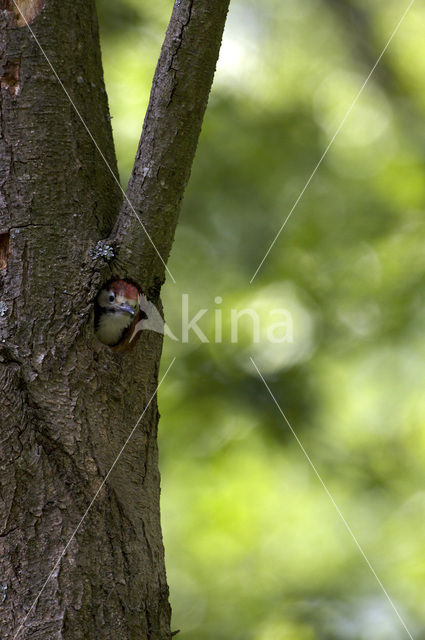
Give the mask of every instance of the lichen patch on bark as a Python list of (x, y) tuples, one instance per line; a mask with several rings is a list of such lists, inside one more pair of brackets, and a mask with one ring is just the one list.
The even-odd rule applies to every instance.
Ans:
[(2, 89), (8, 89), (12, 96), (18, 96), (20, 89), (19, 79), (20, 65), (20, 60), (8, 60), (4, 65), (2, 74), (0, 78), (0, 85)]
[(42, 10), (44, 8), (46, 0), (0, 0), (0, 9), (7, 10), (19, 27), (25, 26), (33, 21)]

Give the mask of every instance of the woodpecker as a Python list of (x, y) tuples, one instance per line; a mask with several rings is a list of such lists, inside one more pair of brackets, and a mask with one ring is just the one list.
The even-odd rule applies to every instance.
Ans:
[(139, 320), (147, 315), (140, 308), (140, 288), (132, 281), (125, 279), (120, 279), (116, 277), (108, 281), (100, 291), (95, 302), (95, 335), (102, 343), (115, 348), (119, 346), (119, 350), (132, 340), (134, 328)]

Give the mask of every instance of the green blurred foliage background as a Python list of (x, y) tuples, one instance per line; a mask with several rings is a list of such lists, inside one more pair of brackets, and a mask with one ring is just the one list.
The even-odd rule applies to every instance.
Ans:
[[(178, 284), (168, 281), (163, 293), (167, 322), (176, 336), (181, 335), (182, 293), (188, 293), (190, 315), (208, 308), (199, 325), (211, 341), (203, 344), (193, 333), (187, 344), (165, 338), (163, 368), (176, 356), (177, 360), (160, 392), (160, 463), (162, 475), (162, 515), (174, 629), (181, 629), (181, 640), (264, 640), (361, 639), (392, 640), (409, 637), (248, 358), (252, 355), (414, 638), (425, 637), (425, 427), (424, 242), (425, 234), (424, 125), (425, 106), (424, 5), (416, 2), (253, 283), (250, 279), (404, 11), (406, 3), (393, 0), (232, 0), (219, 64), (169, 266)], [(126, 184), (136, 150), (154, 69), (173, 3), (163, 0), (98, 0), (103, 56), (122, 183)], [(275, 308), (289, 309), (295, 322), (293, 344), (270, 345), (265, 334)], [(230, 339), (230, 310), (252, 307), (261, 315), (261, 341), (253, 344), (249, 317), (241, 320), (238, 343)], [(222, 309), (223, 342), (214, 343), (215, 311)]]

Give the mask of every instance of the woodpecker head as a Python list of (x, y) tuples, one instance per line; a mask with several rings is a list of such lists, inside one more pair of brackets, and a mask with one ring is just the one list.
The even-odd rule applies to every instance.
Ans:
[(109, 346), (115, 346), (122, 342), (131, 328), (133, 324), (137, 322), (139, 316), (140, 304), (139, 298), (140, 294), (139, 288), (132, 282), (125, 280), (114, 278), (106, 283), (98, 295), (95, 305), (95, 333), (98, 339), (103, 343)]

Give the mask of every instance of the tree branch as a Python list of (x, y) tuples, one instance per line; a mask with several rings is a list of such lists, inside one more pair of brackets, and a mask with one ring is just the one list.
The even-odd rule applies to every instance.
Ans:
[(132, 174), (128, 186), (126, 196), (113, 233), (113, 241), (119, 245), (119, 255), (115, 264), (122, 275), (134, 278), (151, 297), (156, 297), (164, 280), (166, 262), (171, 248), (183, 193), (190, 175), (191, 168), (214, 74), (228, 8), (229, 0), (176, 0), (154, 77), (150, 100)]

